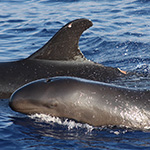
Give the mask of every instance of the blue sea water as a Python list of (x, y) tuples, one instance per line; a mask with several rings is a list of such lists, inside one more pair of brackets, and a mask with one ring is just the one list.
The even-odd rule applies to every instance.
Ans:
[[(42, 46), (64, 25), (70, 21), (80, 18), (86, 18), (92, 20), (93, 26), (81, 35), (79, 46), (81, 50), (88, 59), (102, 64), (108, 66), (117, 67), (130, 72), (136, 72), (137, 76), (131, 76), (131, 78), (114, 81), (113, 84), (116, 84), (137, 89), (145, 89), (150, 90), (150, 0), (102, 0), (91, 1), (93, 0), (0, 0), (0, 61), (3, 62), (18, 60), (27, 57)], [(78, 123), (72, 120), (60, 120), (60, 118), (54, 118), (49, 116), (43, 115), (26, 116), (12, 111), (8, 105), (8, 100), (0, 99), (0, 149), (5, 150), (11, 150), (15, 149), (24, 150), (28, 149), (31, 150), (37, 149), (38, 150), (52, 149), (59, 150), (74, 149), (85, 150), (96, 150), (100, 149), (109, 150), (126, 150), (130, 149), (139, 150), (146, 150), (150, 149), (150, 134), (149, 130), (138, 130), (115, 127), (102, 127), (96, 128), (86, 124)]]

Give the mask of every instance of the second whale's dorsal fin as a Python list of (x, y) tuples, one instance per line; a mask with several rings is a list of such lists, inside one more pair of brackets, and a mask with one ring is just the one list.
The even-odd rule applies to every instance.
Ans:
[(79, 19), (72, 21), (67, 24), (60, 29), (44, 46), (27, 58), (30, 59), (36, 59), (55, 60), (82, 60), (86, 59), (80, 50), (78, 46), (79, 40), (82, 33), (87, 29), (92, 26), (92, 22), (90, 20), (86, 19)]

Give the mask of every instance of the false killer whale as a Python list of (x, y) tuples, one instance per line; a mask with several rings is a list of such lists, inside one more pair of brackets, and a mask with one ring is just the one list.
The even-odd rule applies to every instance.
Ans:
[(144, 129), (150, 126), (150, 91), (129, 89), (113, 85), (112, 84), (89, 80), (73, 77), (66, 77), (62, 76), (60, 77), (54, 77), (47, 79), (43, 79), (37, 80), (25, 85), (12, 94), (10, 99), (9, 106), (15, 111), (25, 114), (33, 114), (38, 113), (49, 114), (52, 116), (59, 117), (68, 118), (76, 120), (80, 122), (87, 123), (94, 126), (123, 126), (127, 127)]
[(84, 78), (93, 80), (100, 81), (108, 82), (115, 79), (125, 74), (122, 71), (116, 68), (106, 67), (100, 64), (87, 60), (79, 49), (78, 47), (79, 39), (82, 33), (87, 29), (92, 26), (92, 22), (87, 19), (78, 19), (73, 21), (72, 21), (67, 24), (58, 31), (44, 46), (27, 58), (18, 61), (10, 62), (0, 62), (0, 98), (8, 98), (16, 89), (25, 84), (34, 80), (56, 76), (71, 76)]

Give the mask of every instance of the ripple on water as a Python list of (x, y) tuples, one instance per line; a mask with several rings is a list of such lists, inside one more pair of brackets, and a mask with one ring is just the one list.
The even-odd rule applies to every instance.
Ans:
[[(150, 89), (149, 74), (149, 67), (150, 61), (149, 57), (150, 47), (149, 41), (150, 37), (150, 17), (149, 0), (116, 0), (112, 1), (108, 0), (102, 1), (97, 0), (93, 1), (88, 0), (86, 1), (81, 0), (73, 1), (74, 0), (66, 1), (42, 0), (38, 1), (34, 0), (6, 0), (0, 2), (0, 61), (7, 61), (18, 60), (28, 56), (44, 45), (63, 25), (72, 20), (79, 18), (87, 18), (93, 21), (93, 26), (82, 35), (80, 41), (80, 48), (88, 59), (101, 63), (107, 66), (118, 67), (127, 71), (131, 71), (136, 72), (139, 76), (131, 76), (131, 78), (119, 80), (116, 84), (137, 88), (143, 88)], [(123, 128), (109, 128), (105, 127), (101, 128), (89, 128), (85, 124), (81, 124), (68, 120), (63, 120), (61, 125), (55, 122), (46, 122), (38, 118), (30, 118), (11, 111), (7, 105), (3, 105), (1, 100), (0, 112), (0, 144), (3, 149), (110, 149), (145, 149), (143, 150), (150, 149), (150, 135), (148, 131), (140, 131)], [(145, 75), (141, 76), (141, 72)]]

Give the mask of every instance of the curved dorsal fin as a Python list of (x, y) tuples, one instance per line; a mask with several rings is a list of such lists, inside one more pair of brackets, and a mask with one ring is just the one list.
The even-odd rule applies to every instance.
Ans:
[(72, 21), (67, 24), (58, 31), (44, 46), (27, 58), (30, 59), (37, 59), (56, 60), (72, 60), (85, 59), (84, 55), (82, 53), (79, 49), (78, 47), (79, 39), (82, 33), (87, 29), (92, 26), (92, 22), (87, 19), (79, 19)]

